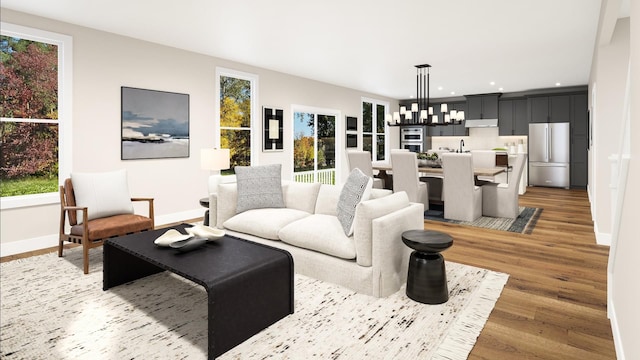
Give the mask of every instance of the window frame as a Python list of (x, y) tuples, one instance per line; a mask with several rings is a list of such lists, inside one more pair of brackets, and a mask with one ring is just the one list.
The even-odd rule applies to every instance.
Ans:
[[(59, 185), (63, 184), (64, 180), (70, 176), (72, 167), (72, 123), (73, 49), (73, 38), (70, 36), (38, 29), (9, 23), (0, 22), (0, 33), (5, 36), (14, 37), (28, 40), (56, 45), (58, 50), (58, 179)], [(59, 191), (46, 193), (0, 197), (0, 210), (60, 203)], [(39, 119), (27, 119), (33, 122), (43, 122)], [(12, 122), (14, 118), (1, 118)]]
[[(377, 158), (377, 151), (374, 151), (377, 141), (377, 136), (380, 135), (384, 136), (385, 152), (385, 159), (389, 159), (389, 128), (384, 119), (377, 119), (377, 112), (376, 110), (377, 106), (383, 106), (385, 110), (384, 113), (388, 115), (389, 111), (390, 103), (386, 101), (366, 97), (362, 97), (360, 102), (361, 106), (360, 111), (360, 123), (362, 131), (359, 135), (359, 150), (363, 150), (364, 142), (364, 135), (371, 135), (372, 139), (372, 161), (381, 160)], [(364, 111), (364, 103), (372, 103), (372, 132), (365, 132), (363, 115)], [(378, 121), (382, 121), (384, 125), (384, 133), (377, 133), (377, 127)]]
[(340, 149), (342, 148), (345, 140), (343, 135), (344, 129), (341, 124), (342, 114), (341, 110), (293, 104), (291, 106), (291, 114), (290, 147), (292, 149), (290, 157), (290, 163), (292, 167), (291, 176), (291, 180), (295, 182), (295, 170), (294, 157), (295, 127), (295, 112), (312, 113), (316, 115), (316, 120), (314, 124), (314, 151), (316, 158), (314, 161), (314, 177), (317, 176), (317, 141), (317, 119), (318, 115), (335, 116), (335, 145), (336, 149), (335, 160), (335, 179), (336, 183), (339, 183), (342, 173), (342, 158)]
[(235, 78), (248, 81), (250, 82), (251, 105), (250, 124), (249, 128), (238, 128), (224, 127), (224, 129), (237, 129), (235, 130), (248, 129), (250, 132), (251, 145), (250, 146), (250, 164), (253, 165), (257, 164), (257, 155), (260, 151), (261, 145), (261, 139), (257, 137), (262, 133), (256, 127), (260, 124), (261, 114), (259, 108), (258, 90), (259, 84), (259, 75), (235, 70), (221, 67), (216, 67), (216, 91), (215, 112), (217, 119), (214, 124), (214, 133), (217, 133), (214, 147), (219, 148), (221, 143), (221, 131), (223, 128), (220, 123), (220, 95), (221, 97), (220, 81), (222, 76)]

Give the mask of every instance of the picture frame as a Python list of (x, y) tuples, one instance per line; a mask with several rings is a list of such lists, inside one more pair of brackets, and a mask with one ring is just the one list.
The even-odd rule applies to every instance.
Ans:
[(358, 148), (358, 127), (357, 125), (358, 121), (357, 117), (347, 116), (345, 118), (345, 129), (346, 133), (345, 142), (345, 148)]
[(137, 88), (121, 86), (121, 160), (151, 159), (166, 158), (188, 158), (190, 154), (189, 121), (189, 95), (187, 94)]
[(283, 134), (283, 110), (265, 106), (263, 109), (263, 152), (278, 151), (283, 151), (284, 147)]

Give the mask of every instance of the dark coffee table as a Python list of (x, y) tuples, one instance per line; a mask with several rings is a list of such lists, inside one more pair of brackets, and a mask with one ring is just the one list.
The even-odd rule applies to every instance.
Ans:
[[(109, 239), (104, 244), (103, 279), (103, 291), (146, 276), (167, 270), (203, 286), (208, 293), (208, 357), (212, 359), (220, 355), (294, 311), (293, 259), (289, 253), (283, 250), (229, 236), (208, 242), (202, 247), (189, 252), (180, 252), (172, 248), (159, 248), (153, 241), (169, 229), (161, 229)], [(188, 224), (172, 227), (184, 234)]]

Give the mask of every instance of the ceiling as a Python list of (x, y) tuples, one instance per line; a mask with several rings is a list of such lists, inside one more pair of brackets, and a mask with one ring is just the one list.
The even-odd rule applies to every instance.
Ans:
[(509, 92), (560, 86), (584, 85), (588, 83), (600, 9), (601, 0), (395, 0), (274, 0), (267, 2), (256, 0), (160, 0), (91, 0), (2, 0), (2, 7), (256, 66), (399, 99), (411, 98), (416, 93), (415, 64), (432, 64), (430, 90), (432, 98), (494, 92)]

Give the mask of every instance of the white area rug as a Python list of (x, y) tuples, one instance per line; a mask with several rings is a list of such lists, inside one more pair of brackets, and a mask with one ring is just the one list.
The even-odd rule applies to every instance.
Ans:
[[(80, 249), (66, 250), (64, 259), (50, 254), (1, 264), (0, 357), (4, 359), (205, 359), (207, 346), (207, 297), (203, 288), (169, 273), (161, 273), (104, 291), (102, 287), (102, 249), (91, 250), (90, 275), (82, 275)], [(359, 294), (344, 288), (299, 275), (295, 279), (295, 312), (226, 353), (219, 359), (305, 359), (313, 357), (320, 359), (467, 359), (509, 275), (449, 262), (447, 267), (450, 301), (440, 305), (424, 305), (408, 299), (403, 289), (387, 298), (379, 299)]]

